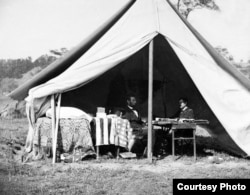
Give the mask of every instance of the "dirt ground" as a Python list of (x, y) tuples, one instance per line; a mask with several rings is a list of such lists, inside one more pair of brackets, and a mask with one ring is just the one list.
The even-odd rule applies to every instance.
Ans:
[(203, 132), (197, 137), (197, 159), (195, 162), (192, 155), (178, 154), (174, 160), (169, 152), (160, 159), (156, 160), (151, 163), (145, 158), (137, 159), (103, 159), (99, 160), (93, 159), (84, 161), (77, 163), (58, 163), (52, 166), (51, 159), (27, 163), (21, 163), (21, 156), (27, 133), (27, 123), (25, 119), (7, 120), (0, 119), (0, 194), (94, 194), (98, 195), (111, 194), (123, 195), (128, 194), (149, 194), (172, 194), (173, 179), (180, 178), (221, 178), (225, 179), (232, 178), (250, 178), (250, 163), (249, 159), (245, 159), (231, 155), (221, 150), (216, 145), (216, 141)]

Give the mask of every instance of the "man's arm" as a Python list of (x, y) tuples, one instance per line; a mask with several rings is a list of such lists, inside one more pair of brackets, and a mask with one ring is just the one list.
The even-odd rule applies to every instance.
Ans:
[(192, 109), (189, 109), (185, 111), (185, 112), (181, 114), (178, 121), (181, 122), (185, 121), (185, 119), (194, 119), (194, 113)]
[(194, 113), (192, 109), (188, 109), (187, 116), (188, 119), (194, 119)]

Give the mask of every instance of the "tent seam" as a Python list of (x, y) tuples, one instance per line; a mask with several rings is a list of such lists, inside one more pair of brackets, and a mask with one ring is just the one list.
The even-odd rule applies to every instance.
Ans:
[(158, 9), (159, 5), (158, 7), (158, 2), (159, 1), (155, 0), (156, 4), (155, 2), (155, 10), (156, 14), (155, 12), (156, 16), (156, 30), (159, 34), (160, 30), (160, 23), (159, 20), (160, 22), (159, 15), (159, 7)]
[(166, 39), (172, 43), (177, 47), (186, 53), (197, 58), (201, 58), (205, 60), (206, 61), (210, 62), (211, 63), (215, 63), (215, 62), (208, 59), (203, 56), (202, 56), (198, 54), (194, 53), (188, 49), (179, 44), (168, 37), (165, 36)]

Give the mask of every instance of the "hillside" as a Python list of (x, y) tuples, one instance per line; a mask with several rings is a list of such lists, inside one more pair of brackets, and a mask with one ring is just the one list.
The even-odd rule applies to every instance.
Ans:
[(9, 118), (16, 117), (21, 117), (25, 116), (25, 107), (24, 102), (18, 102), (12, 99), (7, 96), (10, 92), (16, 88), (32, 78), (51, 63), (57, 59), (55, 56), (43, 55), (37, 59), (33, 63), (31, 58), (21, 59), (0, 59), (0, 73), (0, 116)]
[(46, 54), (41, 56), (37, 59), (34, 61), (31, 60), (33, 59), (29, 57), (24, 59), (0, 59), (0, 93), (8, 93), (30, 78), (57, 59), (55, 56), (50, 56)]

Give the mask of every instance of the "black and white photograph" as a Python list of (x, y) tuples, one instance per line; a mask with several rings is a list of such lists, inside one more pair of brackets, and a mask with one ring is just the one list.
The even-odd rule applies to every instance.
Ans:
[(0, 0), (0, 194), (6, 195), (35, 194), (131, 195), (200, 194), (220, 194), (231, 193), (240, 195), (250, 193), (250, 6), (250, 0), (10, 0)]

